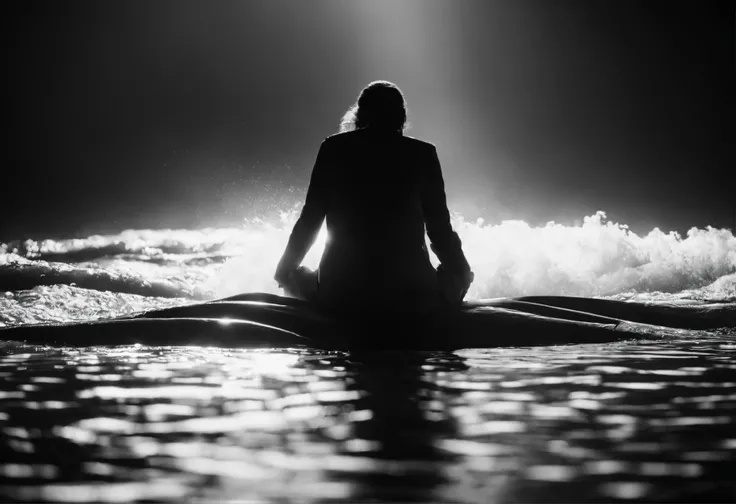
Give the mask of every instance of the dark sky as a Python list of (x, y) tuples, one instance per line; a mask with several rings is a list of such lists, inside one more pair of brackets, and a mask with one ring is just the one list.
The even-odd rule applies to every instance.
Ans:
[(133, 228), (190, 227), (240, 224), (242, 219), (284, 208), (302, 198), (320, 141), (335, 132), (341, 116), (369, 80), (386, 79), (396, 82), (406, 94), (412, 128), (406, 133), (436, 143), (443, 166), (451, 205), (470, 218), (481, 216), (491, 223), (515, 217), (537, 225), (552, 220), (569, 224), (600, 209), (639, 232), (656, 227), (683, 231), (692, 226), (730, 227), (736, 191), (727, 179), (734, 163), (736, 64), (735, 10), (733, 2), (655, 2), (434, 0), (350, 2), (338, 0), (96, 1), (17, 2), (14, 14), (6, 13), (9, 37), (7, 72), (10, 132), (0, 191), (4, 209), (0, 222), (0, 241), (29, 237), (71, 236)]

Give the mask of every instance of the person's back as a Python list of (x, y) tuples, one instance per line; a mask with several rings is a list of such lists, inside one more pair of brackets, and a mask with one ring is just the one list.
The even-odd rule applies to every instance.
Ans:
[(468, 284), (472, 275), (461, 249), (460, 241), (450, 224), (440, 166), (435, 147), (431, 144), (404, 136), (400, 128), (388, 128), (381, 124), (370, 124), (356, 130), (334, 135), (323, 142), (315, 164), (305, 204), (275, 276), (282, 283), (287, 272), (296, 268), (313, 242), (324, 218), (329, 237), (319, 267), (319, 284), (314, 300), (323, 307), (340, 310), (380, 308), (414, 312), (432, 309), (440, 303), (437, 273), (430, 262), (425, 242), (425, 226), (435, 252), (445, 268), (459, 276)]
[(325, 214), (329, 240), (319, 268), (319, 302), (328, 305), (356, 302), (392, 306), (412, 305), (427, 306), (438, 301), (436, 273), (429, 260), (425, 242), (424, 216), (422, 202), (423, 179), (434, 149), (431, 145), (394, 133), (369, 128), (341, 134), (330, 138), (324, 147), (329, 155), (325, 183), (329, 205)]

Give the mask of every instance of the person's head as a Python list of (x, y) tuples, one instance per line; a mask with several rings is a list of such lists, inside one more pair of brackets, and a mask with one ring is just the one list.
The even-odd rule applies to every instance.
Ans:
[(395, 84), (387, 81), (380, 80), (372, 82), (361, 91), (357, 101), (343, 116), (340, 126), (340, 132), (372, 127), (393, 131), (403, 131), (406, 125), (407, 115), (407, 108), (403, 93)]

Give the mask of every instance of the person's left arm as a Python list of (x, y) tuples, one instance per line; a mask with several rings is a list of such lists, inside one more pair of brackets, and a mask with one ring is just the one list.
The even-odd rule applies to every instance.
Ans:
[(274, 278), (281, 285), (285, 284), (298, 267), (316, 240), (318, 234), (327, 211), (328, 189), (328, 173), (330, 168), (329, 151), (325, 141), (321, 144), (313, 170), (304, 206), (291, 234), (285, 251), (278, 264)]

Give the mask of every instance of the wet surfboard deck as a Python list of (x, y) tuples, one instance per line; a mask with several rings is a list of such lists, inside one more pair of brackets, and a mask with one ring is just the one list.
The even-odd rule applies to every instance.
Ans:
[(150, 311), (114, 319), (74, 323), (29, 325), (0, 330), (0, 340), (49, 345), (85, 346), (143, 344), (156, 346), (177, 345), (259, 348), (306, 347), (324, 349), (386, 348), (428, 350), (602, 343), (639, 338), (661, 338), (691, 330), (705, 330), (720, 327), (736, 327), (736, 306), (732, 304), (672, 305), (656, 305), (589, 298), (561, 297), (542, 297), (504, 298), (467, 302), (460, 309), (440, 311), (421, 317), (358, 310), (350, 316), (337, 317), (318, 311), (304, 301), (263, 293), (249, 293), (208, 302)]

